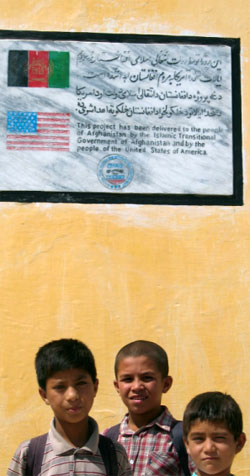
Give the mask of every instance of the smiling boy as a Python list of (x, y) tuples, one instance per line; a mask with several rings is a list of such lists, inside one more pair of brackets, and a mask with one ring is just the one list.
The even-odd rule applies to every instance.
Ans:
[(157, 344), (150, 341), (139, 340), (130, 343), (123, 347), (118, 353), (115, 360), (115, 378), (114, 385), (128, 411), (121, 423), (104, 431), (104, 434), (115, 440), (119, 441), (125, 448), (133, 471), (134, 476), (155, 475), (182, 476), (190, 473), (186, 462), (185, 472), (181, 465), (179, 456), (173, 443), (172, 430), (176, 421), (166, 407), (161, 405), (162, 396), (172, 387), (172, 377), (168, 375), (168, 359), (165, 350)]
[(196, 465), (197, 469), (193, 476), (233, 476), (230, 472), (235, 455), (240, 452), (246, 442), (246, 437), (242, 430), (242, 414), (238, 404), (231, 396), (220, 392), (206, 392), (195, 397), (191, 400), (185, 409), (183, 423), (184, 437), (187, 450)]
[(45, 403), (50, 406), (54, 414), (49, 433), (41, 437), (21, 443), (11, 461), (7, 476), (56, 476), (60, 474), (69, 475), (91, 475), (102, 476), (111, 474), (110, 469), (114, 470), (114, 476), (131, 476), (131, 470), (124, 450), (118, 443), (113, 447), (112, 442), (99, 434), (98, 426), (95, 420), (89, 416), (98, 387), (94, 357), (86, 345), (75, 339), (60, 339), (46, 344), (40, 348), (36, 356), (35, 363), (40, 395)]
[(160, 371), (154, 361), (145, 355), (141, 355), (136, 357), (128, 357), (121, 360), (118, 366), (117, 378), (114, 382), (114, 385), (123, 402), (128, 409), (129, 415), (129, 427), (135, 431), (158, 417), (161, 412), (161, 404), (162, 394), (168, 391), (172, 384), (172, 377), (167, 375), (163, 377)]

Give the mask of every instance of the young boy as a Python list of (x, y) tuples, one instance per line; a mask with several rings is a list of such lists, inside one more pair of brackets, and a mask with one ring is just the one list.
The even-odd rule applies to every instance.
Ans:
[(246, 437), (242, 430), (242, 414), (238, 404), (231, 396), (220, 392), (207, 392), (198, 395), (192, 399), (185, 409), (184, 416), (183, 425), (185, 444), (188, 452), (196, 465), (197, 469), (193, 476), (231, 476), (230, 469), (236, 454), (241, 451), (246, 441)]
[(179, 456), (173, 442), (172, 430), (176, 421), (166, 407), (161, 405), (162, 394), (167, 392), (172, 384), (172, 377), (168, 375), (168, 358), (164, 349), (152, 341), (138, 340), (125, 345), (118, 353), (115, 360), (115, 378), (114, 385), (128, 411), (121, 423), (104, 431), (104, 434), (115, 440), (119, 441), (126, 449), (133, 472), (135, 476), (167, 475), (182, 476), (189, 473), (188, 468), (184, 471), (181, 467)]
[[(76, 339), (60, 339), (48, 343), (41, 347), (36, 355), (35, 364), (40, 396), (46, 404), (50, 406), (54, 414), (49, 433), (45, 437), (42, 449), (41, 437), (36, 439), (38, 447), (31, 451), (32, 444), (30, 440), (23, 442), (18, 448), (10, 464), (7, 476), (18, 476), (35, 475), (48, 476), (77, 474), (78, 476), (92, 474), (100, 476), (106, 475), (110, 476), (110, 464), (116, 460), (114, 475), (125, 476), (131, 476), (131, 470), (124, 450), (118, 443), (110, 449), (110, 440), (99, 435), (97, 423), (89, 415), (98, 387), (94, 357), (86, 345)], [(34, 462), (30, 461), (31, 453), (36, 451)], [(42, 460), (39, 469), (35, 467), (40, 456)]]

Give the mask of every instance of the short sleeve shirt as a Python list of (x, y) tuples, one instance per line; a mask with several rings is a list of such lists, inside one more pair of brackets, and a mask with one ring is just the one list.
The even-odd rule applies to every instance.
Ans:
[[(84, 476), (88, 475), (103, 476), (107, 476), (104, 464), (98, 447), (99, 437), (98, 425), (91, 417), (89, 420), (91, 434), (89, 439), (84, 446), (80, 448), (76, 448), (67, 443), (61, 435), (57, 432), (53, 421), (49, 432), (45, 447), (40, 476), (56, 476), (60, 475), (75, 476)], [(7, 476), (25, 476), (26, 472), (26, 465), (30, 439), (20, 444), (13, 457), (7, 472)], [(133, 476), (130, 468), (125, 450), (119, 443), (115, 443), (115, 447), (118, 465), (118, 476)]]
[(122, 444), (126, 450), (130, 464), (132, 468), (134, 476), (151, 476), (155, 475), (160, 476), (185, 476), (181, 468), (179, 459), (170, 434), (171, 428), (174, 418), (166, 407), (162, 407), (162, 414), (147, 425), (135, 431), (131, 430), (128, 425), (128, 414), (126, 414), (120, 425), (120, 433), (117, 441)]

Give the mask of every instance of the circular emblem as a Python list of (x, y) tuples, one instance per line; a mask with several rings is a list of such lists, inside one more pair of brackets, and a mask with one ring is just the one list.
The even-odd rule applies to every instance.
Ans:
[(106, 187), (113, 190), (120, 190), (124, 188), (129, 185), (133, 177), (133, 168), (129, 160), (119, 155), (114, 154), (108, 156), (101, 160), (98, 167), (98, 177), (101, 183)]

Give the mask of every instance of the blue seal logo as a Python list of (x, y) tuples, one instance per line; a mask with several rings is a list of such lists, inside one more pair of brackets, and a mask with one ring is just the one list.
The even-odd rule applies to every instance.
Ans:
[(108, 156), (101, 160), (98, 167), (98, 177), (101, 183), (106, 187), (113, 190), (120, 190), (124, 188), (129, 185), (133, 177), (133, 168), (131, 164), (127, 159), (122, 156), (114, 154)]

